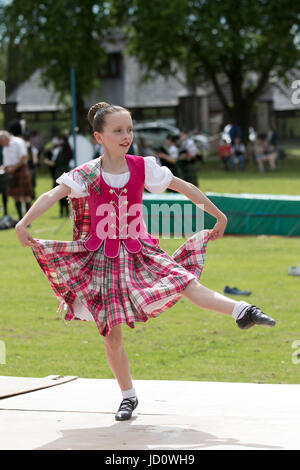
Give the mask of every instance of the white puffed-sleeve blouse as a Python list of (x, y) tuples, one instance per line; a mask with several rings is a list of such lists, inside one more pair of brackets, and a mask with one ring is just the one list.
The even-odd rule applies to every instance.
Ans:
[[(165, 166), (159, 166), (154, 156), (148, 156), (144, 158), (145, 162), (145, 188), (152, 193), (162, 193), (169, 185), (173, 177), (171, 170)], [(71, 192), (69, 197), (79, 198), (88, 196), (88, 188), (86, 183), (78, 173), (72, 170), (68, 173), (64, 173), (55, 181), (59, 184), (62, 183), (71, 188)], [(120, 174), (113, 174), (102, 171), (102, 175), (105, 182), (112, 187), (121, 188), (128, 183), (130, 175), (130, 171)]]

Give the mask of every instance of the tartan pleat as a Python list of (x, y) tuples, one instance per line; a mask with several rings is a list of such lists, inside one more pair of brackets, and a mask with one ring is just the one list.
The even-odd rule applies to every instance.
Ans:
[(9, 175), (7, 186), (7, 195), (12, 197), (17, 200), (21, 198), (26, 197), (33, 198), (34, 193), (33, 192), (32, 180), (28, 165), (24, 164), (16, 170), (13, 174)]
[(182, 297), (182, 292), (192, 280), (199, 280), (202, 272), (205, 259), (207, 243), (209, 238), (209, 231), (205, 230), (196, 234), (180, 246), (171, 256), (158, 246), (150, 245), (141, 238), (142, 248), (140, 253), (134, 254), (128, 253), (122, 243), (119, 256), (114, 259), (106, 258), (103, 253), (103, 245), (95, 252), (87, 251), (84, 246), (84, 240), (68, 241), (36, 240), (37, 244), (33, 249), (33, 253), (49, 282), (65, 313), (65, 319), (69, 321), (76, 318), (75, 300), (79, 299), (82, 305), (89, 311), (97, 325), (101, 335), (106, 336), (114, 326), (124, 323), (134, 329), (134, 322), (145, 322), (149, 318), (157, 316), (174, 305)]

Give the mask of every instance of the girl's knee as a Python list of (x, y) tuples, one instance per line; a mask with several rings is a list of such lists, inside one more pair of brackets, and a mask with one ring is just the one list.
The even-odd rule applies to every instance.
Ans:
[(117, 326), (112, 328), (108, 336), (104, 337), (104, 343), (106, 348), (110, 350), (116, 350), (122, 347), (122, 336), (121, 325), (117, 325)]

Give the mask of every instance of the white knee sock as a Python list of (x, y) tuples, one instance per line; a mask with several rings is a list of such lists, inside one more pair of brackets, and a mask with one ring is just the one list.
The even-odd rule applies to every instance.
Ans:
[(235, 306), (232, 313), (232, 317), (236, 320), (239, 320), (245, 315), (247, 308), (251, 305), (243, 301), (239, 301)]
[(132, 389), (124, 391), (122, 391), (123, 400), (124, 399), (128, 399), (135, 400), (136, 398), (136, 392), (134, 388), (132, 388)]

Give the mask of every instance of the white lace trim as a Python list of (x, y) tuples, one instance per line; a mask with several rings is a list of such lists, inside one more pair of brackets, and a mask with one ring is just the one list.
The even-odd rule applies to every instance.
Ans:
[(91, 321), (95, 321), (94, 318), (90, 312), (80, 300), (76, 295), (76, 298), (73, 304), (73, 310), (75, 317), (80, 319), (81, 320)]
[(71, 188), (71, 192), (69, 195), (70, 198), (76, 198), (85, 197), (89, 195), (85, 184), (84, 181), (77, 182), (69, 175), (73, 173), (71, 172), (67, 173), (63, 173), (56, 181), (59, 185), (60, 184), (62, 183)]

